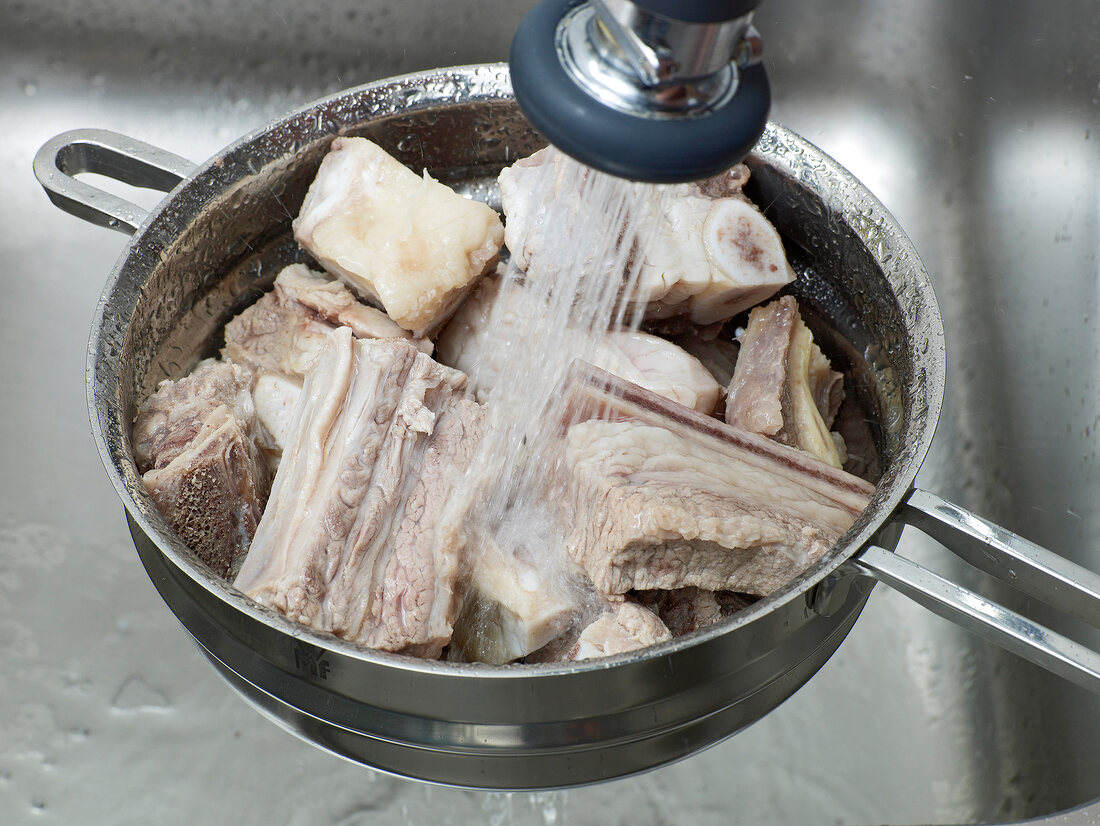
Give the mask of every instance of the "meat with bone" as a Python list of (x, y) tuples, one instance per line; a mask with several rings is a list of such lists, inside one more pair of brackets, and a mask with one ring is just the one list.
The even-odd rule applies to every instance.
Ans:
[(813, 341), (812, 334), (801, 318), (795, 298), (785, 296), (767, 305), (752, 310), (727, 395), (725, 417), (727, 423), (771, 437), (780, 442), (806, 451), (834, 467), (843, 467), (840, 437), (829, 432), (843, 396), (842, 374), (832, 370), (828, 360)]
[(476, 280), (497, 261), (504, 234), (499, 216), (489, 206), (463, 197), (426, 174), (420, 177), (366, 138), (336, 138), (322, 163), (294, 222), (295, 239), (327, 269), (365, 298), (379, 303), (396, 323), (418, 336), (437, 327), (452, 311)]
[(212, 570), (223, 576), (232, 577), (249, 546), (267, 500), (271, 480), (256, 438), (258, 427), (250, 393), (251, 373), (241, 366), (206, 359), (188, 376), (178, 381), (166, 381), (139, 407), (133, 432), (134, 452), (144, 485), (160, 511), (180, 537)]
[[(359, 302), (341, 282), (311, 270), (303, 264), (293, 264), (284, 268), (275, 279), (274, 289), (229, 322), (224, 329), (225, 343), (222, 353), (225, 358), (249, 366), (254, 373), (253, 397), (257, 414), (269, 437), (262, 445), (274, 468), (278, 463), (290, 424), (290, 416), (305, 376), (326, 343), (329, 335), (338, 326), (348, 326), (358, 338), (412, 338), (411, 334), (394, 323), (378, 310)], [(427, 339), (414, 339), (413, 344), (429, 355), (433, 346)]]
[(397, 324), (384, 313), (359, 301), (343, 283), (327, 275), (312, 271), (305, 264), (292, 264), (283, 269), (275, 279), (275, 291), (288, 299), (295, 300), (335, 326), (349, 326), (357, 338), (409, 338), (423, 352), (431, 356), (432, 344), (428, 339), (413, 338), (411, 333)]
[[(483, 279), (443, 330), (437, 343), (440, 359), (468, 374), (480, 401), (487, 402), (495, 385), (504, 378), (515, 361), (511, 351), (515, 342), (521, 342), (533, 316), (545, 309), (533, 304), (522, 285), (506, 280), (506, 276), (491, 276)], [(673, 400), (708, 414), (714, 410), (723, 388), (699, 360), (678, 346), (662, 338), (642, 332), (613, 330), (595, 335), (590, 343), (590, 358), (597, 366)], [(493, 327), (493, 319), (504, 326)]]
[[(795, 278), (778, 234), (760, 211), (740, 191), (749, 174), (747, 167), (739, 166), (725, 174), (702, 182), (664, 186), (668, 199), (655, 198), (655, 185), (635, 183), (623, 186), (631, 216), (637, 221), (664, 202), (666, 210), (655, 219), (660, 230), (648, 241), (638, 277), (638, 301), (646, 303), (646, 318), (688, 317), (694, 324), (706, 324), (727, 319), (769, 297)], [(568, 199), (580, 221), (585, 221), (585, 208), (592, 209), (582, 188), (565, 188), (564, 180), (577, 180), (562, 173), (577, 162), (549, 147), (502, 170), (499, 177), (503, 210), (506, 216), (505, 240), (514, 262), (525, 271), (542, 257), (551, 257), (563, 249), (561, 237), (570, 235), (570, 227), (548, 226), (540, 209), (542, 193), (553, 190), (556, 200)], [(621, 257), (613, 245), (602, 260), (592, 260), (586, 265), (596, 277), (607, 277)]]
[(299, 622), (370, 647), (436, 658), (450, 639), (455, 608), (454, 587), (461, 542), (459, 526), (445, 517), (445, 505), (465, 469), (480, 436), (481, 408), (464, 395), (465, 375), (439, 364), (402, 339), (358, 340), (343, 326), (336, 330), (305, 382), (291, 434), (272, 489), (271, 499), (235, 584), (243, 593)]
[[(692, 587), (765, 595), (784, 584), (823, 555), (852, 524), (868, 503), (874, 487), (805, 453), (694, 412), (590, 366), (577, 365), (567, 384), (577, 422), (567, 428), (565, 462), (571, 485), (573, 531), (568, 544), (571, 555), (604, 594), (621, 594), (628, 591)], [(617, 420), (583, 420), (597, 410)]]

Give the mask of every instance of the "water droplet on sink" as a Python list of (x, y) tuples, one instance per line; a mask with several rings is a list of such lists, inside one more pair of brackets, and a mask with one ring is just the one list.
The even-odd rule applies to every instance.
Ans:
[(164, 711), (169, 709), (170, 704), (167, 696), (161, 691), (148, 684), (143, 678), (137, 675), (133, 675), (126, 679), (115, 693), (111, 701), (111, 707), (117, 710), (129, 712), (138, 711)]

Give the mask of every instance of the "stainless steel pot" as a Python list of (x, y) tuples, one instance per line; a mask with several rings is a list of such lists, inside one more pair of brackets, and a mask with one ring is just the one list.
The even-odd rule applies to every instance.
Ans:
[[(876, 580), (886, 582), (936, 611), (1081, 685), (1100, 690), (1100, 656), (892, 553), (901, 528), (908, 523), (947, 543), (967, 561), (1095, 625), (1100, 625), (1100, 578), (912, 485), (940, 415), (945, 365), (943, 329), (932, 287), (911, 244), (886, 210), (860, 183), (817, 149), (781, 126), (770, 125), (750, 158), (752, 195), (783, 235), (800, 276), (792, 291), (817, 321), (817, 334), (869, 416), (884, 470), (871, 505), (830, 553), (788, 586), (717, 626), (631, 654), (557, 666), (483, 666), (429, 662), (363, 649), (309, 630), (255, 604), (206, 569), (174, 534), (146, 494), (132, 457), (130, 431), (136, 404), (164, 378), (182, 376), (198, 359), (216, 352), (223, 322), (259, 296), (282, 266), (304, 257), (290, 236), (290, 223), (334, 134), (367, 135), (409, 165), (493, 204), (497, 170), (543, 145), (512, 100), (506, 66), (486, 65), (433, 71), (382, 81), (334, 95), (243, 138), (200, 166), (114, 133), (86, 130), (64, 133), (43, 146), (35, 160), (36, 175), (56, 205), (87, 220), (132, 234), (99, 302), (89, 348), (87, 387), (93, 430), (106, 467), (125, 506), (136, 548), (156, 588), (222, 676), (266, 715), (321, 747), (385, 771), (452, 785), (499, 789), (553, 788), (593, 782), (637, 772), (692, 754), (752, 723), (792, 694), (822, 666), (852, 627)], [(171, 191), (149, 213), (72, 176), (93, 171), (135, 185)]]

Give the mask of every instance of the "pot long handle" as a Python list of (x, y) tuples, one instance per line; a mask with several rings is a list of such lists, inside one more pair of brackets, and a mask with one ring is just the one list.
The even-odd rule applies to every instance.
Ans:
[[(1062, 611), (1100, 628), (1100, 579), (1098, 575), (930, 493), (918, 489), (912, 491), (897, 514), (902, 521), (927, 533), (967, 562)], [(864, 572), (907, 596), (928, 609), (1086, 689), (1100, 693), (1100, 654), (905, 558), (876, 546), (869, 546), (852, 561)]]
[(174, 154), (118, 133), (97, 129), (79, 129), (65, 132), (46, 142), (36, 154), (33, 164), (35, 175), (53, 203), (66, 212), (95, 224), (133, 235), (148, 215), (147, 210), (119, 196), (109, 193), (75, 177), (82, 173), (97, 173), (133, 186), (168, 192), (195, 170), (195, 164)]

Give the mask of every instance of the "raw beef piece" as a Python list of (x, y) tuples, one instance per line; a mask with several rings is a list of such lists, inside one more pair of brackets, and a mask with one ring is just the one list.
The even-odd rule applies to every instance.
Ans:
[(469, 375), (472, 388), (480, 402), (487, 403), (500, 378), (515, 361), (511, 351), (516, 344), (525, 340), (524, 330), (532, 313), (537, 311), (522, 288), (506, 283), (506, 275), (499, 273), (482, 278), (443, 328), (436, 342), (436, 354), (441, 361)]
[(725, 410), (727, 423), (773, 438), (777, 441), (808, 452), (834, 467), (843, 467), (843, 441), (829, 431), (843, 397), (843, 376), (831, 369), (829, 362), (814, 342), (811, 332), (800, 317), (796, 301), (791, 296), (785, 296), (765, 306), (756, 308), (750, 314), (733, 377), (729, 385)]
[(366, 138), (336, 138), (320, 167), (294, 223), (295, 238), (328, 270), (370, 301), (378, 302), (392, 320), (419, 336), (441, 324), (474, 283), (497, 260), (504, 236), (499, 216), (487, 205), (463, 197), (426, 174), (421, 178)]
[(637, 603), (621, 597), (612, 597), (595, 604), (581, 614), (567, 631), (525, 658), (525, 663), (560, 663), (622, 653), (671, 639), (672, 634), (655, 612)]
[[(574, 527), (568, 543), (570, 553), (602, 593), (691, 587), (767, 595), (821, 557), (865, 509), (874, 488), (864, 481), (825, 464), (803, 452), (699, 414), (588, 365), (578, 365), (566, 382), (574, 421), (566, 435), (565, 464), (570, 477), (572, 506), (567, 515)], [(588, 419), (593, 411), (601, 411), (615, 421)]]
[(488, 537), (479, 536), (476, 541), (478, 546), (470, 574), (461, 585), (463, 607), (455, 623), (451, 658), (465, 661), (504, 664), (524, 657), (562, 634), (577, 613), (578, 607), (555, 583), (546, 581), (545, 572), (500, 547)]
[(222, 350), (222, 357), (251, 368), (256, 375), (277, 374), (292, 380), (299, 385), (323, 348), (335, 326), (283, 292), (275, 288), (227, 323), (224, 329), (225, 345)]
[[(530, 319), (542, 309), (528, 300), (523, 287), (502, 277), (485, 277), (443, 329), (438, 341), (438, 354), (444, 362), (467, 373), (480, 401), (487, 402), (494, 388), (516, 362), (511, 348), (527, 339), (523, 331), (531, 326)], [(610, 331), (590, 338), (591, 361), (605, 370), (707, 414), (713, 411), (724, 389), (699, 361), (680, 347), (662, 338), (642, 332)]]
[(429, 340), (421, 338), (414, 339), (411, 333), (397, 324), (384, 313), (359, 301), (343, 283), (327, 275), (312, 271), (305, 264), (292, 264), (283, 269), (275, 279), (275, 292), (298, 302), (332, 324), (349, 326), (357, 338), (409, 338), (423, 352), (430, 355), (432, 351), (432, 344)]
[[(273, 290), (226, 324), (223, 354), (226, 359), (250, 366), (254, 375), (253, 396), (257, 414), (268, 436), (262, 445), (274, 469), (278, 465), (289, 424), (289, 415), (296, 401), (304, 377), (336, 326), (348, 326), (358, 338), (412, 338), (411, 334), (394, 323), (380, 311), (359, 302), (344, 285), (328, 276), (311, 271), (304, 264), (292, 264), (283, 269), (275, 279)], [(416, 339), (411, 342), (423, 352), (431, 354), (432, 344), (427, 339)]]
[[(633, 183), (623, 189), (631, 222), (654, 222), (657, 231), (646, 239), (645, 259), (639, 264), (638, 301), (646, 303), (646, 318), (688, 317), (694, 324), (706, 324), (727, 319), (769, 297), (795, 278), (776, 230), (740, 190), (750, 172), (740, 165), (729, 172), (702, 182), (661, 186)], [(569, 227), (549, 226), (543, 206), (547, 191), (553, 193), (555, 204), (568, 203), (579, 225), (599, 221), (606, 206), (595, 203), (585, 190), (589, 180), (573, 159), (549, 147), (502, 170), (499, 178), (503, 210), (506, 216), (505, 241), (516, 265), (527, 272), (568, 249)], [(612, 246), (602, 260), (587, 260), (585, 267), (600, 278), (622, 266), (620, 251)]]
[(133, 432), (134, 453), (145, 486), (160, 511), (187, 546), (218, 574), (232, 577), (252, 540), (269, 492), (270, 476), (255, 437), (258, 427), (249, 391), (251, 372), (238, 365), (206, 360), (189, 376), (177, 381), (165, 381), (139, 408)]
[(629, 601), (614, 603), (609, 611), (603, 614), (581, 632), (576, 644), (567, 656), (566, 660), (581, 660), (623, 653), (671, 639), (672, 635), (659, 618), (646, 608)]
[(693, 588), (671, 590), (637, 591), (631, 593), (641, 604), (655, 612), (674, 636), (681, 636), (712, 624), (733, 614), (756, 601), (756, 597), (728, 591), (711, 592)]
[(732, 378), (739, 351), (739, 345), (733, 337), (726, 338), (720, 335), (720, 330), (710, 331), (706, 328), (694, 328), (671, 336), (673, 342), (698, 359), (723, 388), (722, 398)]
[(673, 401), (683, 404), (705, 414), (709, 414), (714, 410), (723, 389), (700, 361), (680, 347), (662, 338), (639, 331), (609, 331), (602, 340), (594, 361), (595, 365)]
[(480, 437), (482, 409), (464, 395), (465, 375), (439, 364), (402, 339), (354, 339), (349, 328), (337, 328), (306, 380), (268, 506), (235, 584), (242, 592), (303, 624), (367, 646), (436, 658), (450, 639), (455, 608), (454, 585), (461, 545), (460, 523), (446, 516), (446, 505), (467, 466)]

